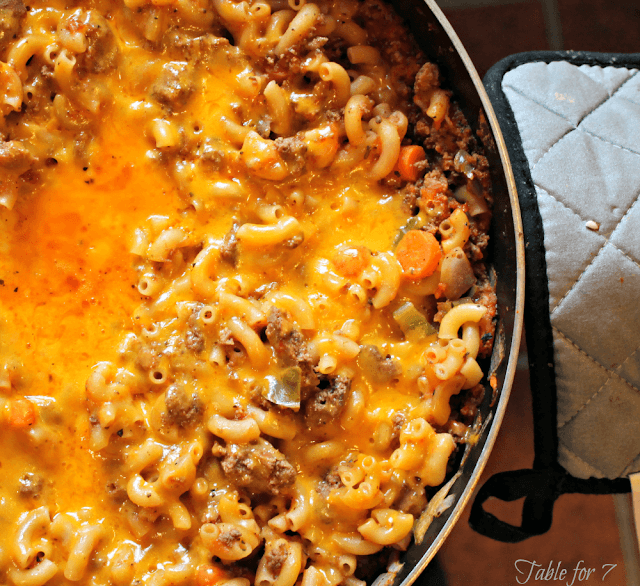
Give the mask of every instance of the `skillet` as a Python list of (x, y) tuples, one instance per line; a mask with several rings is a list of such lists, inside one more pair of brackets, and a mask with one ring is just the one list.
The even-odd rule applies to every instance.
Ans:
[(476, 423), (480, 439), (473, 445), (469, 444), (461, 458), (459, 473), (449, 479), (450, 486), (431, 501), (448, 497), (442, 505), (447, 508), (430, 522), (424, 536), (420, 535), (403, 555), (375, 580), (374, 586), (410, 586), (430, 562), (454, 526), (471, 497), (492, 450), (504, 415), (515, 372), (523, 324), (524, 298), (524, 245), (522, 225), (515, 184), (505, 144), (492, 106), (472, 62), (451, 26), (434, 0), (396, 0), (390, 2), (412, 32), (417, 43), (431, 61), (437, 64), (441, 72), (442, 86), (452, 91), (470, 126), (481, 141), (490, 164), (494, 203), (488, 262), (495, 272), (499, 319), (491, 362), (482, 369), (495, 377), (495, 390), (486, 384), (484, 401), (480, 406), (480, 420)]

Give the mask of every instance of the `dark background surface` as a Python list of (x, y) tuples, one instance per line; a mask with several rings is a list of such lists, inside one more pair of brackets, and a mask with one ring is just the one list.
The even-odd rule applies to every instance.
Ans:
[(436, 0), (456, 31), (481, 76), (497, 61), (513, 53), (536, 50), (572, 50), (627, 53), (640, 52), (640, 0)]
[[(481, 77), (497, 61), (514, 53), (537, 50), (572, 50), (627, 53), (640, 52), (640, 0), (437, 0), (467, 50)], [(576, 566), (595, 569), (589, 579), (575, 584), (603, 584), (607, 586), (624, 586), (627, 582), (613, 496), (563, 495), (556, 503), (553, 526), (547, 534), (516, 544), (506, 544), (493, 541), (474, 532), (468, 527), (468, 508), (441, 549), (437, 559), (449, 586), (509, 586), (524, 583), (526, 576), (517, 573), (517, 560), (540, 563), (544, 567), (561, 565), (570, 575)], [(497, 472), (531, 467), (533, 459), (531, 399), (525, 355), (516, 378), (504, 423), (481, 482)], [(494, 503), (486, 507), (509, 523), (519, 524), (521, 502), (506, 505)], [(531, 585), (564, 584), (568, 581), (535, 581), (535, 572), (526, 583)], [(417, 581), (420, 586), (446, 583), (435, 576)], [(603, 581), (606, 564), (617, 565)], [(528, 562), (520, 562), (520, 569), (529, 570)]]

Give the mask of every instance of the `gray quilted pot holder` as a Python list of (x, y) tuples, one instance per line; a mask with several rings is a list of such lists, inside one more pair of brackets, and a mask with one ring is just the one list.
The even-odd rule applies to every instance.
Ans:
[[(541, 52), (514, 55), (491, 68), (484, 81), (504, 133), (516, 179), (525, 229), (526, 255), (526, 294), (525, 321), (533, 397), (535, 456), (533, 469), (496, 474), (481, 488), (472, 509), (471, 524), (479, 532), (504, 541), (517, 541), (545, 532), (551, 526), (553, 503), (560, 494), (568, 492), (599, 493), (630, 491), (629, 475), (640, 470), (640, 191), (640, 56), (566, 52)], [(507, 525), (482, 509), (482, 503), (492, 495), (508, 502), (525, 496), (522, 526)]]

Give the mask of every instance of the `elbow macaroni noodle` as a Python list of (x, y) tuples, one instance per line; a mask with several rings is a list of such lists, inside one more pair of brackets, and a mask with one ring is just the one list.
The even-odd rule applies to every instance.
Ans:
[[(9, 586), (57, 586), (68, 583), (155, 586), (365, 586), (359, 556), (379, 556), (381, 572), (392, 551), (407, 549), (415, 522), (446, 477), (452, 455), (463, 445), (483, 395), (483, 371), (493, 340), (497, 301), (483, 262), (491, 196), (486, 162), (458, 107), (397, 16), (379, 0), (124, 0), (65, 3), (59, 0), (11, 1), (0, 13), (0, 81), (5, 91), (0, 107), (0, 290), (0, 451), (3, 479), (0, 488), (0, 583)], [(474, 209), (454, 198), (459, 189), (474, 191)]]

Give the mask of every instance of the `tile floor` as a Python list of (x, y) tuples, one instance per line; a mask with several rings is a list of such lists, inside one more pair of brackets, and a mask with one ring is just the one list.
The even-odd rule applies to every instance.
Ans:
[[(640, 0), (437, 0), (482, 76), (495, 62), (513, 53), (534, 50), (563, 49), (608, 52), (640, 52)], [(553, 526), (547, 534), (516, 544), (505, 544), (493, 541), (473, 532), (468, 525), (467, 510), (440, 551), (439, 561), (446, 574), (446, 586), (509, 586), (524, 583), (524, 577), (516, 573), (515, 564), (518, 559), (536, 561), (545, 565), (561, 562), (563, 568), (574, 568), (581, 560), (584, 567), (597, 568), (597, 572), (579, 585), (600, 583), (606, 586), (622, 586), (629, 583), (625, 571), (612, 496), (563, 495), (556, 504)], [(533, 446), (530, 390), (527, 371), (518, 371), (507, 414), (498, 440), (483, 477), (483, 481), (496, 472), (530, 467), (533, 460)], [(519, 524), (519, 506), (501, 507), (501, 517), (510, 522)], [(617, 564), (603, 581), (604, 564)], [(536, 581), (532, 578), (526, 583), (534, 585), (565, 583)]]

